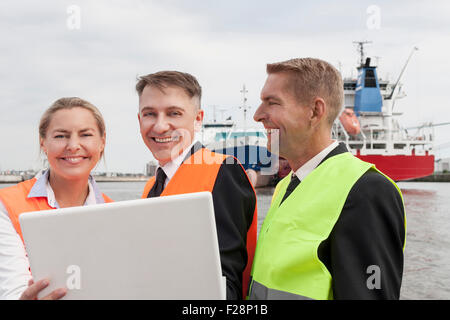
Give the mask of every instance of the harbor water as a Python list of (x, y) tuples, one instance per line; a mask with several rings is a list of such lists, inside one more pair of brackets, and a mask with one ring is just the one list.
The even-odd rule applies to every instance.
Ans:
[[(450, 299), (450, 192), (450, 183), (408, 182), (400, 182), (399, 185), (403, 193), (407, 216), (407, 238), (405, 250), (405, 261), (401, 295), (401, 299)], [(145, 182), (104, 182), (99, 184), (100, 189), (114, 200), (119, 201), (140, 198)], [(273, 188), (257, 188), (258, 206), (258, 231), (261, 226), (270, 204)], [(8, 185), (0, 184), (0, 189)]]

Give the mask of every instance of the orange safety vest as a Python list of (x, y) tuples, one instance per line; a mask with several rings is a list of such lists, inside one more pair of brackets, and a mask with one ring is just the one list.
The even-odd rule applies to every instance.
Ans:
[[(34, 178), (17, 184), (17, 185), (5, 188), (0, 190), (0, 199), (4, 206), (8, 212), (11, 221), (15, 229), (23, 241), (23, 237), (19, 221), (20, 214), (27, 212), (55, 209), (48, 205), (47, 197), (36, 197), (28, 198), (28, 194), (38, 179)], [(110, 198), (103, 194), (102, 195), (106, 203), (107, 202), (114, 202)]]
[[(187, 159), (183, 163), (178, 169), (161, 194), (163, 196), (200, 192), (207, 191), (212, 192), (214, 187), (217, 176), (221, 166), (225, 159), (230, 156), (212, 152), (205, 148), (201, 148)], [(247, 233), (247, 247), (248, 261), (242, 276), (242, 281), (243, 297), (246, 298), (252, 264), (256, 246), (257, 234), (257, 208), (255, 204), (252, 223)], [(155, 182), (154, 176), (148, 180), (145, 186), (142, 198), (146, 198)], [(241, 164), (243, 172), (245, 171)], [(253, 192), (254, 190), (252, 185)]]

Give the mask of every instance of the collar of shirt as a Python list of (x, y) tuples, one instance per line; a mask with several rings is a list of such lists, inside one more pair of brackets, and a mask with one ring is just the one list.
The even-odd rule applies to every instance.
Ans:
[(164, 187), (166, 187), (168, 183), (172, 178), (175, 174), (176, 172), (183, 162), (186, 156), (190, 151), (194, 145), (197, 141), (198, 140), (194, 139), (190, 146), (185, 149), (178, 157), (173, 160), (169, 162), (163, 166), (158, 165), (156, 169), (156, 170), (161, 167), (164, 172), (166, 175), (166, 179), (164, 185)]
[(312, 158), (296, 171), (295, 174), (299, 179), (301, 181), (305, 179), (307, 175), (313, 171), (320, 163), (334, 148), (338, 146), (338, 141), (334, 140), (329, 146), (325, 148), (315, 156)]
[[(54, 192), (49, 182), (49, 169), (46, 169), (39, 172), (35, 177), (37, 181), (33, 186), (28, 195), (28, 198), (41, 197), (46, 197), (49, 205), (53, 208), (60, 208), (56, 200)], [(94, 179), (90, 175), (88, 181), (89, 192), (84, 205), (88, 205), (104, 203), (104, 199)]]

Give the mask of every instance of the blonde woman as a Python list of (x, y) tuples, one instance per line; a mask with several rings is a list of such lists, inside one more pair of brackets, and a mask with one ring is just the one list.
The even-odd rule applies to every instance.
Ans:
[[(29, 269), (29, 264), (24, 246), (19, 221), (19, 215), (25, 212), (97, 204), (113, 201), (100, 192), (94, 180), (90, 175), (91, 170), (96, 166), (103, 154), (105, 146), (105, 124), (102, 116), (96, 107), (82, 99), (73, 97), (58, 99), (46, 110), (41, 119), (39, 127), (39, 138), (41, 151), (45, 154), (48, 160), (49, 168), (38, 173), (36, 177), (8, 188), (0, 189), (0, 236), (2, 240), (0, 244), (0, 299), (36, 299), (38, 293), (48, 285), (50, 279), (42, 279), (34, 284)], [(54, 291), (43, 299), (58, 299), (66, 295), (66, 289), (62, 288)]]

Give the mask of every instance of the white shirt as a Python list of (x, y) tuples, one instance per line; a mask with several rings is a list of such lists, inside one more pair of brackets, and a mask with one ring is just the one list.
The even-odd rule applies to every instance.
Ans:
[(158, 165), (156, 170), (161, 167), (162, 171), (163, 170), (166, 175), (166, 179), (164, 184), (164, 188), (165, 188), (183, 162), (183, 161), (192, 148), (194, 144), (198, 142), (197, 140), (194, 140), (189, 147), (186, 148), (178, 157), (162, 166)]
[(298, 177), (300, 181), (303, 181), (320, 163), (332, 150), (338, 146), (338, 141), (334, 140), (329, 146), (325, 148), (315, 156), (312, 158), (297, 170), (294, 174)]
[[(29, 268), (29, 261), (22, 241), (19, 235), (16, 231), (2, 202), (0, 200), (0, 295), (0, 300), (11, 299), (18, 299), (28, 286), (28, 282), (32, 277)], [(46, 197), (49, 205), (53, 208), (59, 208), (53, 191), (48, 180), (49, 170), (44, 170), (36, 175), (37, 180), (27, 197)], [(89, 192), (84, 205), (90, 205), (100, 203), (104, 203), (104, 199), (97, 186), (93, 178), (89, 177), (88, 185), (89, 187)]]

